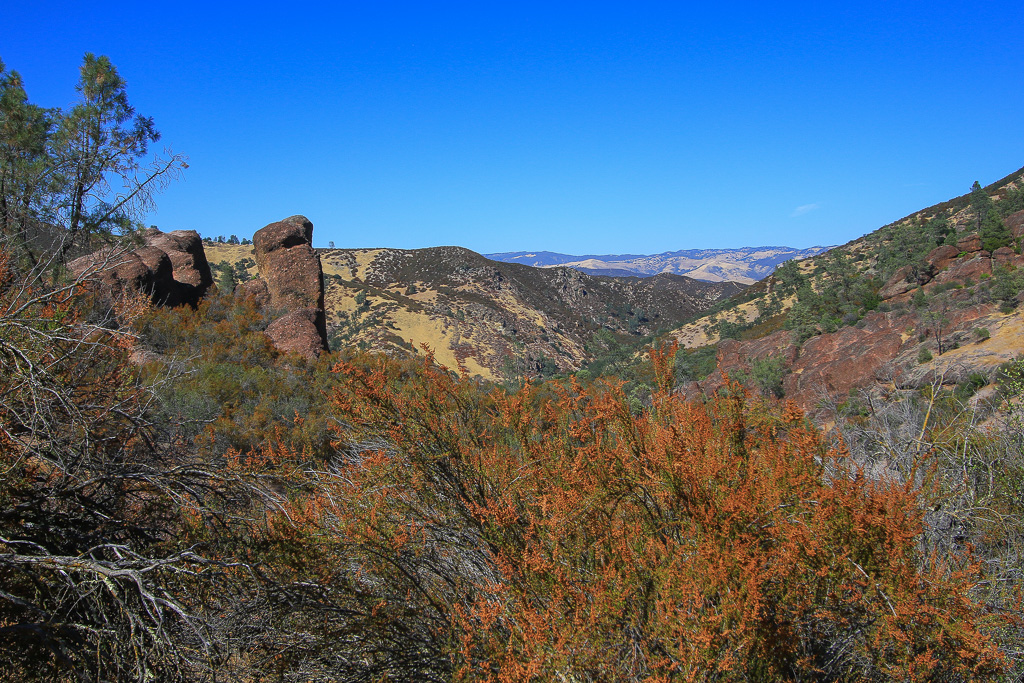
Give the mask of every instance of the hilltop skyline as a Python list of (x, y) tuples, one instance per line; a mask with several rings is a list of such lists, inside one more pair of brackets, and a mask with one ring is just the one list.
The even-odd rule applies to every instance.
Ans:
[(128, 82), (129, 97), (139, 113), (153, 117), (165, 143), (189, 157), (190, 170), (162, 194), (150, 222), (164, 229), (196, 229), (205, 235), (249, 235), (267, 223), (301, 212), (316, 224), (317, 246), (416, 248), (454, 243), (482, 253), (528, 250), (581, 254), (654, 254), (672, 250), (784, 244), (795, 247), (843, 243), (922, 207), (967, 192), (974, 179), (989, 184), (1024, 164), (1024, 145), (1015, 116), (1024, 103), (1015, 69), (1021, 10), (906, 3), (835, 9), (792, 4), (764, 9), (739, 5), (680, 9), (665, 6), (525, 5), (501, 9), (407, 5), (307, 7), (303, 13), (270, 13), (182, 3), (168, 16), (158, 7), (114, 2), (102, 14), (68, 2), (7, 8), (0, 59), (23, 75), (30, 100), (48, 107), (72, 103), (78, 66), (85, 51), (108, 55)]

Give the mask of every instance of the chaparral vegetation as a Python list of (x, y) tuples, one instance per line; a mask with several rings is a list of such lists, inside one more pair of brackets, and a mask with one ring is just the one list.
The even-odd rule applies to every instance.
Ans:
[[(279, 351), (265, 333), (272, 316), (252, 298), (214, 289), (195, 306), (159, 307), (143, 292), (103, 290), (65, 267), (82, 244), (127, 250), (148, 194), (181, 160), (141, 165), (156, 133), (148, 119), (134, 117), (115, 69), (104, 58), (85, 57), (80, 105), (65, 114), (32, 107), (15, 72), (2, 72), (0, 126), (3, 237), (0, 243), (0, 679), (16, 681), (775, 681), (1010, 681), (1023, 672), (1024, 362), (1000, 370), (997, 409), (985, 424), (969, 400), (979, 386), (948, 392), (938, 384), (886, 401), (852, 395), (820, 425), (780, 394), (775, 366), (758, 365), (755, 394), (735, 380), (701, 399), (686, 399), (678, 386), (699, 362), (669, 344), (653, 346), (620, 377), (610, 373), (491, 383), (439, 365), (428, 350), (417, 358), (345, 348), (310, 358)], [(799, 301), (813, 326), (844, 307), (823, 306), (810, 289)], [(1004, 240), (997, 214), (986, 210), (978, 219), (989, 240)], [(852, 288), (847, 304), (867, 307), (871, 291)]]

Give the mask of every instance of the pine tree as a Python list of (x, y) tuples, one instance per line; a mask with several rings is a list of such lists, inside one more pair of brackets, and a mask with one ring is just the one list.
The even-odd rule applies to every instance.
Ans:
[(22, 246), (33, 262), (47, 244), (33, 237), (33, 231), (42, 231), (61, 244), (58, 253), (63, 256), (74, 243), (88, 243), (91, 238), (123, 235), (140, 227), (139, 219), (152, 205), (153, 196), (188, 165), (181, 156), (151, 157), (148, 146), (161, 138), (151, 118), (137, 115), (127, 96), (126, 84), (108, 57), (86, 53), (80, 71), (78, 103), (66, 111), (43, 109), (30, 103), (18, 72), (6, 72), (0, 62), (0, 223), (6, 236)]
[(994, 207), (993, 201), (980, 185), (979, 181), (975, 181), (972, 186), (969, 197), (970, 207), (975, 224), (975, 230), (980, 232), (982, 228), (982, 224), (985, 218)]
[(1011, 232), (1003, 222), (995, 208), (990, 208), (985, 215), (982, 221), (979, 233), (982, 240), (982, 248), (990, 252), (1000, 247), (1013, 245), (1013, 238)]
[(45, 181), (50, 164), (46, 150), (47, 142), (53, 126), (53, 113), (29, 103), (21, 77), (16, 71), (7, 72), (0, 60), (0, 236), (9, 241), (19, 257), (31, 257), (26, 238), (33, 223), (33, 217), (39, 210), (44, 195)]

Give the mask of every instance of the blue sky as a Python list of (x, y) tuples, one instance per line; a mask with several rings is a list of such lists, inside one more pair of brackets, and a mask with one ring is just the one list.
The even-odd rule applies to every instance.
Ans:
[(454, 243), (479, 251), (546, 250), (570, 253), (646, 253), (695, 248), (843, 243), (911, 212), (967, 191), (974, 179), (986, 184), (1024, 166), (1024, 89), (1020, 69), (1024, 8), (1014, 3), (735, 3), (250, 3), (67, 3), (4, 3), (0, 58), (24, 77), (31, 101), (47, 106), (70, 105), (83, 52), (107, 54), (128, 82), (129, 97), (139, 112), (154, 118), (166, 144), (190, 158), (186, 176), (163, 192), (148, 223), (211, 234), (249, 236), (265, 224), (298, 212), (313, 220), (317, 246), (414, 248)]

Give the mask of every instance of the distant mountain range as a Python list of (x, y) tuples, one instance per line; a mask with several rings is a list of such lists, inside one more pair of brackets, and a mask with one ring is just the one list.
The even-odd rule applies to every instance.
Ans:
[(560, 266), (570, 267), (593, 275), (650, 277), (662, 273), (682, 275), (709, 282), (731, 281), (748, 284), (758, 281), (771, 274), (778, 265), (788, 260), (812, 257), (832, 247), (817, 246), (803, 249), (781, 246), (763, 246), (730, 249), (679, 250), (650, 255), (623, 254), (619, 255), (570, 255), (544, 251), (534, 252), (523, 251), (486, 254), (487, 259), (546, 268)]

